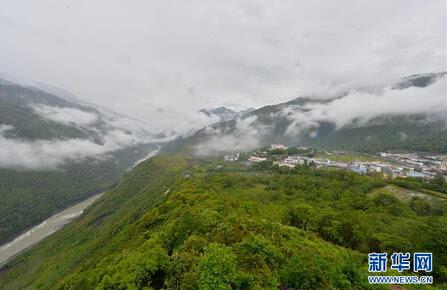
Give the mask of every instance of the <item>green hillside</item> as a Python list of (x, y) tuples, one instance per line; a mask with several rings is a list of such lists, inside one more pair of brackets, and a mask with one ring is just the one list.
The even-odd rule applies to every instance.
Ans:
[(241, 163), (229, 166), (210, 160), (197, 160), (166, 156), (151, 158), (134, 169), (75, 221), (15, 259), (0, 271), (0, 289), (279, 289), (378, 289), (367, 284), (367, 253), (375, 251), (394, 252), (430, 251), (434, 256), (433, 274), (435, 285), (427, 288), (447, 287), (447, 206), (442, 199), (400, 199), (383, 189), (387, 183), (378, 176), (362, 176), (344, 171), (317, 170), (303, 166), (291, 171), (280, 171), (266, 164), (249, 169)]
[[(288, 102), (265, 106), (244, 115), (239, 119), (216, 123), (185, 137), (172, 141), (164, 146), (163, 151), (169, 153), (201, 154), (199, 147), (207, 147), (211, 143), (217, 143), (221, 140), (232, 139), (232, 143), (225, 148), (208, 148), (209, 154), (218, 154), (231, 151), (238, 151), (234, 147), (245, 149), (243, 145), (247, 138), (256, 139), (257, 142), (250, 142), (260, 147), (276, 143), (281, 143), (291, 146), (301, 145), (330, 150), (348, 150), (360, 152), (375, 152), (391, 150), (408, 150), (441, 153), (447, 153), (447, 117), (446, 112), (401, 113), (397, 114), (386, 113), (380, 114), (370, 119), (363, 120), (353, 119), (340, 127), (332, 120), (326, 119), (322, 116), (313, 120), (309, 123), (308, 115), (312, 113), (313, 107), (327, 105), (342, 99), (346, 96), (342, 94), (337, 97), (326, 99), (300, 97)], [(420, 74), (401, 79), (393, 88), (404, 94), (409, 87), (417, 87), (423, 95), (425, 88), (446, 77), (447, 72), (434, 74)], [(251, 146), (248, 150), (256, 149)]]
[(373, 119), (364, 126), (347, 126), (335, 131), (327, 133), (323, 132), (321, 135), (314, 139), (310, 138), (304, 139), (304, 145), (325, 149), (350, 150), (360, 152), (376, 152), (392, 150), (403, 150), (442, 153), (447, 153), (447, 120), (433, 120), (429, 122), (424, 121), (430, 116), (418, 115), (412, 115), (410, 116), (385, 116)]
[(43, 139), (50, 140), (54, 138), (88, 138), (94, 136), (98, 139), (98, 135), (92, 130), (88, 130), (56, 122), (46, 119), (39, 115), (32, 109), (31, 105), (36, 104), (68, 108), (74, 108), (89, 112), (96, 112), (96, 110), (85, 106), (66, 101), (56, 96), (34, 88), (26, 87), (0, 79), (0, 124), (7, 124), (14, 127), (14, 134), (8, 136), (26, 139)]
[[(288, 135), (286, 131), (291, 122), (284, 117), (270, 117), (282, 109), (269, 106), (268, 112), (264, 109), (257, 110), (252, 113), (258, 118), (252, 127), (269, 128), (265, 134), (260, 134), (258, 139), (260, 147), (271, 144), (280, 143), (290, 146), (307, 146), (320, 149), (333, 150), (344, 150), (373, 153), (390, 150), (403, 150), (439, 153), (447, 153), (447, 121), (444, 116), (431, 116), (427, 114), (419, 114), (398, 116), (386, 115), (376, 118), (360, 126), (351, 123), (339, 129), (331, 122), (320, 122), (317, 130), (312, 130), (316, 135), (311, 137), (308, 130), (296, 135)], [(162, 151), (169, 154), (178, 153), (190, 155), (198, 153), (197, 148), (211, 140), (222, 139), (232, 136), (237, 140), (244, 142), (244, 134), (234, 132), (238, 121), (232, 120), (211, 125), (215, 133), (211, 133), (207, 128), (198, 131), (190, 136), (178, 138), (164, 145)], [(234, 151), (233, 146), (228, 146), (226, 150), (211, 152), (217, 154)]]
[[(14, 167), (0, 162), (0, 245), (8, 241), (57, 212), (96, 193), (109, 189), (126, 171), (134, 162), (146, 156), (151, 151), (156, 149), (156, 145), (149, 143), (139, 143), (134, 145), (124, 146), (99, 158), (88, 158), (84, 160), (70, 160), (55, 168), (40, 168), (38, 163), (35, 168)], [(119, 130), (131, 135), (130, 128), (115, 128), (113, 121), (125, 118), (113, 114), (107, 115), (94, 107), (71, 102), (38, 89), (17, 84), (0, 79), (0, 129), (5, 125), (13, 129), (0, 132), (0, 141), (16, 141), (12, 144), (28, 144), (35, 141), (40, 142), (63, 141), (72, 139), (89, 141), (95, 144), (103, 144), (109, 130)], [(93, 123), (84, 126), (56, 121), (46, 118), (39, 114), (32, 108), (36, 105), (42, 105), (60, 109), (75, 109), (81, 112), (94, 114), (98, 117)], [(26, 159), (22, 156), (10, 156), (9, 158)], [(45, 151), (44, 145), (40, 150)]]
[(79, 163), (72, 162), (57, 170), (46, 170), (36, 171), (30, 170), (0, 169), (0, 244), (6, 242), (22, 232), (51, 216), (55, 213), (76, 203), (84, 200), (96, 193), (102, 192), (110, 188), (132, 164), (134, 158), (142, 158), (148, 154), (150, 150), (154, 150), (156, 147), (140, 146), (128, 148), (114, 152), (112, 158), (102, 161), (92, 160)]

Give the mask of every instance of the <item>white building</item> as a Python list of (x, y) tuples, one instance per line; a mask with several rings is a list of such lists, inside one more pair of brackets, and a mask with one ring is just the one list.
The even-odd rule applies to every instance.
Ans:
[(236, 153), (234, 154), (229, 154), (224, 156), (224, 161), (229, 162), (231, 162), (239, 160), (240, 156), (240, 153)]
[(410, 177), (425, 178), (427, 177), (427, 175), (421, 172), (414, 171), (410, 171), (405, 174)]
[(447, 170), (447, 158), (445, 159), (441, 162), (440, 169), (443, 170)]
[(283, 160), (283, 162), (289, 164), (296, 165), (300, 164), (301, 165), (305, 163), (305, 161), (302, 157), (298, 156), (289, 156)]
[(330, 164), (330, 166), (341, 168), (346, 168), (350, 165), (348, 163), (344, 162), (336, 161), (332, 161)]
[(268, 159), (264, 157), (250, 156), (248, 160), (248, 161), (256, 163), (262, 162), (267, 160)]
[(382, 170), (383, 169), (379, 166), (375, 165), (370, 165), (369, 170), (373, 172), (381, 172)]
[(287, 146), (286, 146), (282, 144), (271, 144), (270, 147), (271, 150), (283, 150), (287, 149)]

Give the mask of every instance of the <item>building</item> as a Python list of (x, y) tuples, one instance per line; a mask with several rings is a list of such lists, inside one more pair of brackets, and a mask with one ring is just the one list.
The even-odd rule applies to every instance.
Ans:
[(418, 178), (426, 178), (427, 176), (427, 175), (421, 172), (413, 171), (411, 170), (406, 173), (406, 176)]
[(379, 166), (377, 165), (370, 165), (369, 167), (370, 171), (375, 172), (381, 172), (382, 170), (383, 169)]
[(351, 169), (352, 172), (360, 174), (366, 174), (367, 172), (367, 168), (363, 166), (352, 166)]
[(248, 161), (256, 163), (262, 162), (267, 160), (268, 159), (264, 157), (250, 156), (248, 160)]
[(346, 168), (350, 165), (348, 163), (344, 162), (336, 161), (332, 161), (329, 165), (333, 167), (342, 168)]
[(290, 156), (286, 158), (282, 161), (285, 163), (293, 165), (301, 165), (305, 163), (305, 161), (302, 157), (298, 156)]
[(447, 158), (441, 161), (440, 169), (443, 170), (447, 170)]
[(240, 153), (236, 153), (234, 154), (229, 154), (224, 156), (224, 161), (229, 162), (231, 162), (239, 160), (240, 156)]
[(270, 147), (271, 150), (286, 150), (288, 147), (282, 144), (271, 144)]

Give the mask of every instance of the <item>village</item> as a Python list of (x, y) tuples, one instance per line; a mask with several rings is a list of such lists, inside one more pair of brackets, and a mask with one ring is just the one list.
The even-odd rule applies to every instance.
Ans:
[(440, 174), (445, 175), (447, 171), (447, 156), (429, 154), (420, 152), (402, 153), (397, 153), (381, 152), (378, 154), (358, 155), (351, 152), (337, 151), (330, 152), (325, 150), (321, 151), (302, 146), (289, 148), (282, 144), (272, 144), (267, 148), (246, 154), (237, 153), (225, 155), (224, 162), (232, 162), (244, 159), (250, 164), (271, 161), (275, 165), (292, 169), (300, 165), (306, 165), (313, 166), (317, 168), (328, 168), (348, 170), (359, 174), (376, 173), (380, 173), (387, 177), (395, 178), (400, 177), (408, 177), (428, 179), (432, 178)]

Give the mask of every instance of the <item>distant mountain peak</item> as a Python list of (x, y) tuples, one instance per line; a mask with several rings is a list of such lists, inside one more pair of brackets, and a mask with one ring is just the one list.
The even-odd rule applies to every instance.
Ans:
[[(434, 83), (441, 82), (447, 72), (414, 75), (402, 78), (393, 88), (399, 91), (389, 94), (390, 85), (377, 93), (358, 91), (341, 93), (328, 98), (313, 96), (302, 96), (283, 103), (267, 105), (251, 111), (243, 116), (224, 122), (217, 122), (165, 147), (166, 152), (179, 151), (201, 155), (219, 154), (223, 152), (246, 151), (277, 143), (293, 146), (300, 145), (326, 149), (330, 149), (374, 152), (399, 149), (447, 153), (447, 123), (445, 111), (441, 111), (444, 106), (439, 105), (443, 98), (439, 98), (440, 91), (433, 92)], [(436, 93), (434, 101), (425, 103), (416, 110), (407, 110), (405, 100), (415, 96), (421, 100), (426, 94), (403, 90), (412, 87), (420, 88), (421, 92)], [(396, 102), (386, 103), (390, 95)], [(363, 106), (373, 105), (371, 109)], [(404, 133), (405, 139), (400, 138)], [(350, 103), (355, 105), (350, 108)]]
[(208, 109), (200, 109), (199, 112), (204, 114), (211, 118), (215, 118), (219, 120), (220, 121), (227, 121), (233, 119), (237, 116), (237, 112), (233, 111), (233, 110), (223, 106), (220, 106), (220, 107)]
[(224, 106), (220, 106), (220, 107), (208, 109), (202, 109), (197, 112), (202, 113), (206, 115), (211, 118), (217, 119), (219, 123), (220, 122), (228, 121), (247, 116), (248, 115), (253, 111), (255, 110), (254, 108), (250, 108), (240, 111), (235, 111), (231, 109)]
[(441, 72), (437, 73), (425, 73), (417, 74), (405, 77), (401, 79), (392, 86), (393, 89), (405, 89), (411, 87), (426, 87), (437, 81), (439, 79), (447, 74), (447, 72)]

